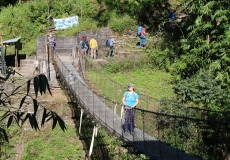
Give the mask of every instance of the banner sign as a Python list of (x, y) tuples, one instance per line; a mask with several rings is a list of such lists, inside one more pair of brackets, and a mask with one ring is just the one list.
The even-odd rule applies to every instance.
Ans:
[(74, 17), (69, 17), (62, 19), (54, 19), (54, 25), (56, 30), (63, 30), (69, 28), (70, 28), (75, 25), (75, 26), (78, 25), (78, 16), (72, 16)]

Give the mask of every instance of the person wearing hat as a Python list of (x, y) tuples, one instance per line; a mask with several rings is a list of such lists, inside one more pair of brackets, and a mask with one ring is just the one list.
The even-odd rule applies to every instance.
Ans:
[(138, 104), (139, 100), (138, 101), (139, 96), (134, 90), (134, 85), (130, 83), (129, 85), (128, 83), (128, 88), (126, 92), (123, 95), (122, 102), (124, 106), (125, 112), (125, 117), (124, 115), (125, 119), (124, 130), (126, 132), (130, 131), (129, 132), (132, 134), (134, 130), (134, 120), (135, 108)]

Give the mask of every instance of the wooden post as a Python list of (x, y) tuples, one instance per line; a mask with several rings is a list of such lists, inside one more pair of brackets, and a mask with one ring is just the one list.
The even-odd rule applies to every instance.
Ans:
[(0, 33), (0, 40), (1, 48), (0, 57), (0, 61), (2, 66), (0, 67), (2, 67), (1, 71), (1, 75), (3, 73), (5, 76), (6, 74), (6, 70), (5, 55), (5, 47), (3, 47), (3, 43), (2, 36)]
[(50, 61), (50, 56), (49, 58), (50, 54), (49, 56), (50, 52), (49, 54), (50, 48), (50, 47), (48, 43), (47, 44), (47, 40), (48, 38), (46, 34), (45, 47), (46, 45), (46, 60), (45, 58), (46, 63), (47, 77), (50, 82), (50, 63), (49, 65)]
[(47, 44), (48, 37), (48, 33), (45, 37), (45, 57), (44, 57), (47, 61), (48, 57), (48, 42)]
[[(0, 33), (0, 42), (1, 48), (0, 57), (3, 55), (2, 54), (2, 49), (5, 49), (3, 48), (2, 35)], [(0, 62), (2, 62), (2, 58), (1, 57), (0, 60)]]
[(15, 67), (18, 68), (18, 49), (16, 48), (16, 44), (15, 46)]
[(1, 63), (2, 67), (1, 65), (2, 69), (1, 71), (2, 73), (2, 74), (6, 75), (6, 69), (5, 56), (5, 47), (1, 46), (1, 56), (0, 60), (1, 58)]
[(0, 33), (0, 43), (2, 47), (3, 45), (2, 35)]

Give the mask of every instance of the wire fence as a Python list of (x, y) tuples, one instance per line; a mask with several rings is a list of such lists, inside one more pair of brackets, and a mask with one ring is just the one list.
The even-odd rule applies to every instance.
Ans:
[[(78, 51), (80, 53), (79, 62), (79, 67), (83, 72), (83, 79), (79, 74), (71, 65), (62, 63), (58, 56), (55, 56), (55, 63), (61, 75), (62, 82), (70, 96), (72, 101), (77, 103), (81, 107), (91, 116), (102, 125), (125, 141), (152, 158), (159, 159), (197, 159), (217, 156), (226, 157), (228, 156), (228, 152), (230, 120), (229, 113), (212, 111), (184, 105), (177, 104), (169, 101), (161, 100), (151, 97), (140, 92), (140, 102), (135, 113), (135, 131), (133, 135), (124, 135), (123, 126), (124, 121), (123, 108), (121, 104), (121, 99), (126, 87), (113, 80), (101, 72), (85, 57)], [(66, 78), (70, 70), (75, 71), (74, 73), (78, 79), (78, 83), (70, 86)], [(192, 156), (184, 153), (190, 153)], [(212, 147), (208, 147), (211, 143)]]

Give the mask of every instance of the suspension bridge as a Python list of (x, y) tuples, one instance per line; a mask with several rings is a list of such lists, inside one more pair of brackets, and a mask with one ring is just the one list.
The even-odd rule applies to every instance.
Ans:
[[(90, 61), (87, 61), (87, 57), (82, 54), (80, 46), (76, 45), (79, 43), (75, 38), (71, 43), (67, 41), (68, 46), (64, 47), (60, 45), (64, 43), (62, 38), (62, 43), (59, 43), (60, 49), (56, 48), (56, 52), (53, 52), (52, 48), (48, 47), (48, 57), (52, 62), (55, 68), (57, 76), (59, 79), (62, 85), (66, 90), (71, 100), (76, 106), (80, 108), (81, 112), (79, 119), (80, 123), (78, 130), (81, 134), (83, 115), (86, 114), (91, 116), (96, 122), (93, 131), (93, 133), (88, 155), (90, 157), (92, 153), (94, 140), (96, 136), (100, 125), (104, 127), (109, 131), (121, 139), (125, 142), (150, 158), (156, 160), (199, 160), (198, 156), (193, 156), (178, 148), (179, 144), (184, 142), (179, 141), (177, 133), (182, 123), (191, 124), (195, 127), (201, 124), (204, 125), (204, 122), (210, 113), (210, 111), (200, 110), (200, 114), (193, 118), (193, 114), (197, 112), (197, 108), (175, 104), (171, 102), (163, 101), (155, 99), (140, 93), (140, 106), (136, 109), (135, 120), (135, 128), (133, 134), (125, 134), (122, 126), (124, 122), (122, 103), (117, 100), (121, 99), (122, 94), (124, 91), (124, 87), (110, 80), (108, 85), (108, 79), (100, 78), (100, 83), (99, 88), (102, 87), (109, 89), (113, 84), (117, 91), (111, 90), (109, 92), (117, 94), (111, 97), (107, 96), (101, 92), (95, 91), (94, 84), (87, 82), (87, 72), (91, 70), (86, 66), (91, 66)], [(169, 144), (167, 142), (167, 137), (165, 137), (163, 130), (168, 127), (173, 131), (171, 137), (175, 140)], [(68, 81), (68, 75), (71, 71), (77, 78), (77, 83), (71, 86)], [(158, 107), (158, 112), (156, 112), (140, 109), (142, 105)], [(201, 137), (198, 129), (196, 133), (191, 133), (191, 136)], [(169, 108), (170, 113), (165, 113), (163, 108)], [(40, 46), (44, 45), (41, 41), (45, 39), (40, 38), (40, 42)], [(67, 61), (66, 57), (72, 57)], [(56, 39), (58, 42), (58, 37)]]

